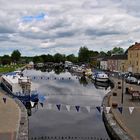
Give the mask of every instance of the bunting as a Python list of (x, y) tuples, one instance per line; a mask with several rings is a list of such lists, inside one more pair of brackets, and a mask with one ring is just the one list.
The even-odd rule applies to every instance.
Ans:
[(61, 105), (59, 104), (57, 105), (56, 105), (59, 111), (60, 111)]
[(66, 105), (66, 109), (67, 109), (69, 113), (70, 111), (70, 105)]
[(123, 107), (118, 107), (119, 112), (122, 114), (123, 110)]
[(106, 112), (109, 113), (111, 108), (112, 107), (106, 107)]
[(91, 109), (90, 106), (86, 106), (87, 111), (90, 113)]
[(3, 97), (3, 101), (6, 105), (6, 99), (7, 98)]
[(129, 107), (129, 111), (131, 115), (134, 109), (134, 107)]
[(75, 107), (78, 113), (80, 110), (80, 106), (75, 106)]

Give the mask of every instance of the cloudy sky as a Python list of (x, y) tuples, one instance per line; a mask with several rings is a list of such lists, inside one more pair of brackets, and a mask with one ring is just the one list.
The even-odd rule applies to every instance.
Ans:
[(12, 50), (18, 49), (22, 54), (27, 56), (31, 55), (50, 54), (60, 53), (69, 54), (73, 53), (76, 54), (81, 46), (87, 46), (89, 49), (99, 51), (107, 51), (111, 49), (116, 46), (119, 47), (127, 48), (135, 42), (140, 42), (140, 0), (9, 0), (0, 0), (0, 55), (7, 54), (11, 54)]

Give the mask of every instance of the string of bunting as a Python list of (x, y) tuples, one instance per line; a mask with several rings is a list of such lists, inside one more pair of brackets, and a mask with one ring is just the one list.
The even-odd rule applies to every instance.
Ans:
[[(28, 76), (30, 79), (35, 80), (39, 79), (42, 80), (72, 80), (74, 78), (68, 77), (64, 77), (66, 78), (62, 77), (54, 77), (40, 76)], [(77, 79), (79, 79), (79, 77), (74, 77)]]
[[(92, 110), (92, 109), (96, 109), (98, 112), (102, 114), (103, 110), (107, 112), (105, 113), (110, 113), (111, 107), (96, 106), (87, 106), (73, 105), (56, 104), (52, 104), (48, 103), (47, 105), (46, 103), (46, 109), (51, 110), (53, 110), (55, 107), (58, 111), (62, 111), (63, 110), (64, 112), (64, 107), (68, 112), (73, 111), (72, 107), (73, 109), (74, 107), (76, 112), (80, 112), (82, 108), (85, 108), (89, 114)], [(117, 107), (118, 111), (122, 114), (124, 108), (128, 109), (130, 114), (130, 116), (133, 112), (135, 108), (139, 108), (137, 107)], [(44, 105), (41, 101), (40, 103), (41, 107), (44, 107)], [(31, 102), (31, 106), (34, 107), (34, 102)]]

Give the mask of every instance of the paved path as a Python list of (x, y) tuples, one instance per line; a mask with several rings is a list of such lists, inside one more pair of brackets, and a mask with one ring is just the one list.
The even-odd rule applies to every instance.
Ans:
[[(112, 108), (112, 113), (116, 120), (123, 129), (135, 140), (140, 140), (140, 100), (131, 100), (131, 95), (127, 94), (125, 94), (125, 88), (128, 87), (133, 87), (134, 90), (139, 90), (140, 92), (140, 87), (139, 85), (127, 84), (124, 82), (123, 99), (123, 105), (121, 101), (122, 97), (122, 87), (120, 90), (118, 87), (119, 84), (117, 83), (119, 82), (121, 83), (120, 86), (122, 86), (122, 81), (115, 78), (112, 79), (115, 81), (116, 87), (113, 92), (116, 92), (117, 94), (117, 96), (111, 96), (109, 101), (109, 105), (112, 106), (112, 103), (117, 103), (118, 105), (123, 107), (123, 110), (122, 115), (117, 108)], [(135, 108), (132, 114), (130, 114), (129, 109), (129, 107), (135, 107)]]
[[(19, 124), (20, 114), (21, 114), (20, 109), (16, 103), (15, 103), (13, 99), (10, 98), (4, 94), (3, 93), (3, 92), (0, 88), (0, 140), (16, 140), (17, 132), (19, 128)], [(3, 98), (5, 98), (6, 96), (6, 103), (4, 103)]]

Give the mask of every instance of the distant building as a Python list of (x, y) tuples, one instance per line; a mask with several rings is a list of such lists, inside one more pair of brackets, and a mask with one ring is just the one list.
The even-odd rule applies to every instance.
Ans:
[(107, 63), (108, 67), (108, 70), (118, 72), (118, 71), (125, 72), (127, 71), (127, 55), (113, 55), (109, 58), (108, 59)]
[(135, 44), (129, 47), (128, 52), (128, 71), (134, 73), (140, 73), (140, 43), (138, 43), (136, 42)]
[(108, 70), (108, 58), (106, 57), (107, 58), (103, 58), (100, 62), (100, 69), (104, 70)]

